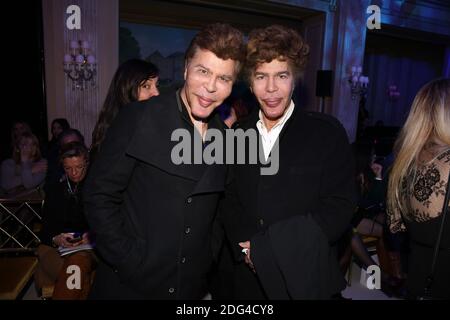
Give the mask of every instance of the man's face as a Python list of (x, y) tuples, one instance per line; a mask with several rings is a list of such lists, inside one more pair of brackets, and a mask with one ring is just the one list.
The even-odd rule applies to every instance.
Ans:
[(268, 63), (261, 63), (252, 74), (251, 83), (251, 88), (259, 103), (264, 117), (269, 123), (271, 122), (275, 123), (282, 117), (289, 106), (294, 88), (295, 84), (295, 80), (290, 67), (287, 61), (280, 61), (275, 59)]
[(230, 95), (235, 75), (236, 61), (230, 59), (226, 60), (222, 60), (210, 51), (197, 49), (196, 53), (187, 63), (184, 74), (185, 82), (184, 86), (181, 92), (181, 96), (183, 100), (188, 106), (192, 117), (198, 120), (206, 119), (213, 111), (217, 107)]
[(82, 156), (74, 156), (76, 157), (71, 157), (63, 159), (63, 167), (65, 172), (70, 180), (76, 183), (77, 183), (83, 180), (86, 174), (86, 165), (87, 167), (86, 159)]

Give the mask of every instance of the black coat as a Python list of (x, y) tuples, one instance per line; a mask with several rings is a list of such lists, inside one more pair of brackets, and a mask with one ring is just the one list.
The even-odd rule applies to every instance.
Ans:
[[(264, 291), (260, 281), (242, 261), (243, 255), (240, 251), (239, 242), (251, 240), (264, 234), (274, 225), (278, 230), (283, 230), (283, 224), (290, 224), (297, 217), (305, 217), (310, 215), (330, 245), (334, 244), (348, 226), (355, 207), (353, 168), (352, 156), (346, 133), (338, 121), (328, 115), (301, 111), (296, 107), (293, 113), (284, 126), (279, 138), (279, 172), (275, 175), (260, 175), (260, 165), (235, 165), (231, 168), (224, 199), (221, 204), (221, 221), (224, 226), (236, 260), (241, 261), (234, 270), (234, 298), (250, 299), (270, 297)], [(244, 129), (252, 128), (256, 130), (256, 124), (259, 118), (257, 110), (240, 126)], [(292, 254), (291, 246), (297, 246), (298, 237), (292, 235), (292, 243), (286, 243), (286, 254)], [(336, 283), (344, 284), (338, 279), (332, 283), (337, 291)], [(301, 246), (315, 245), (306, 241)], [(258, 249), (267, 252), (268, 248), (264, 248), (260, 245)], [(334, 264), (329, 268), (335, 268), (338, 264)], [(338, 275), (333, 270), (332, 275)]]
[(269, 299), (280, 299), (284, 300), (291, 299), (328, 299), (333, 295), (339, 292), (344, 288), (345, 284), (335, 253), (330, 246), (326, 236), (311, 216), (298, 215), (271, 225), (264, 232), (254, 235), (251, 239), (251, 258), (257, 272), (258, 278), (265, 293)]
[[(171, 133), (178, 128), (186, 128), (193, 136), (194, 128), (178, 95), (172, 91), (144, 102), (133, 103), (123, 108), (110, 128), (89, 173), (85, 187), (85, 208), (89, 224), (96, 235), (98, 252), (106, 263), (99, 266), (93, 287), (92, 298), (124, 299), (200, 299), (206, 292), (206, 275), (211, 263), (210, 233), (217, 206), (219, 193), (223, 191), (226, 173), (224, 166), (218, 165), (185, 164), (175, 165), (171, 160), (171, 151), (178, 141), (171, 141)], [(209, 120), (209, 128), (223, 129), (223, 124), (216, 114)]]

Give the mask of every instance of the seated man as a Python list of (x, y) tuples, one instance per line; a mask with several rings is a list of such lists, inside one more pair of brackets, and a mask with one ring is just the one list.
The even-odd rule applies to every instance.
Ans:
[[(92, 250), (82, 250), (62, 256), (58, 250), (72, 248), (79, 249), (86, 245), (91, 244), (92, 240), (84, 214), (81, 195), (88, 164), (88, 150), (81, 142), (72, 142), (61, 148), (60, 160), (65, 172), (65, 180), (51, 186), (46, 194), (44, 210), (43, 227), (41, 237), (42, 243), (38, 249), (39, 264), (35, 275), (36, 283), (39, 288), (46, 285), (55, 285), (53, 299), (86, 299), (90, 289), (91, 277), (96, 260)], [(67, 268), (73, 264), (79, 267), (81, 276), (79, 288), (68, 288), (66, 283), (67, 279), (74, 271), (67, 273)]]

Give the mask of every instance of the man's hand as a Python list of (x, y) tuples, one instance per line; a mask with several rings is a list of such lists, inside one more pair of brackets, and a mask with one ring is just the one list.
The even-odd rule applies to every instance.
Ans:
[[(241, 242), (240, 241), (239, 246), (243, 248), (243, 253), (245, 253), (245, 261), (246, 263), (255, 274), (256, 272), (256, 271), (254, 267), (252, 260), (251, 262), (250, 249), (251, 245), (250, 241), (244, 241), (246, 242)], [(245, 249), (246, 251), (246, 252), (244, 251)]]
[(90, 244), (90, 236), (89, 232), (85, 232), (82, 236), (82, 239), (81, 244)]
[(74, 243), (69, 241), (74, 238), (72, 233), (61, 233), (53, 238), (53, 242), (58, 246), (64, 247), (67, 248), (76, 246), (80, 244), (80, 242)]

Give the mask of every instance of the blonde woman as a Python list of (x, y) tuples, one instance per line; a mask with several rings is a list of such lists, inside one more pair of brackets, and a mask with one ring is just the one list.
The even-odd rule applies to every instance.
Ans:
[(26, 190), (30, 190), (38, 186), (44, 182), (45, 177), (47, 170), (47, 161), (41, 157), (41, 153), (38, 139), (33, 133), (26, 132), (16, 139), (14, 147), (12, 158), (4, 160), (1, 165), (1, 187), (10, 195), (14, 195)]
[[(445, 195), (448, 184), (450, 165), (450, 79), (439, 79), (426, 84), (418, 93), (415, 98), (409, 116), (395, 144), (396, 157), (390, 173), (388, 191), (388, 224), (392, 233), (408, 230), (410, 237), (410, 250), (408, 274), (408, 289), (410, 298), (420, 297), (423, 293), (427, 278), (431, 271), (435, 243), (441, 226)], [(450, 218), (446, 217), (431, 290), (433, 299), (450, 299)], [(445, 207), (448, 208), (448, 202)]]

